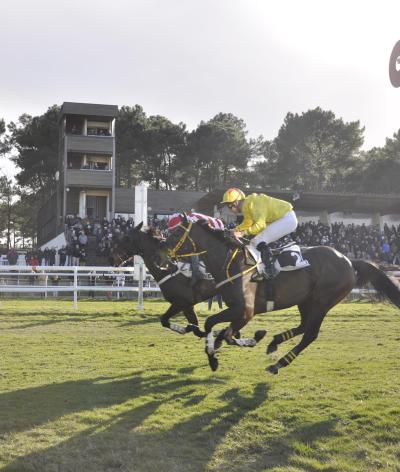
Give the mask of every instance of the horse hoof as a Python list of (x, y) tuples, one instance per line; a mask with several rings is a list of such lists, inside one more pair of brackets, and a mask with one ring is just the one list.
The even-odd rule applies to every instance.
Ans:
[(191, 332), (196, 336), (200, 338), (204, 337), (205, 335), (206, 334), (202, 332), (199, 327), (195, 325), (189, 324), (186, 328), (186, 332), (189, 333)]
[(209, 364), (212, 371), (214, 372), (218, 369), (219, 363), (217, 358), (212, 356), (209, 356), (208, 361), (209, 359)]
[(277, 345), (273, 344), (269, 344), (267, 348), (266, 353), (268, 355), (273, 353), (277, 351)]
[(183, 335), (187, 333), (187, 329), (177, 324), (171, 323), (169, 327), (173, 332)]
[(265, 330), (259, 330), (255, 332), (254, 339), (255, 339), (257, 343), (263, 339), (267, 333), (267, 331)]
[(279, 370), (279, 369), (276, 365), (272, 365), (267, 368), (266, 369), (267, 372), (273, 375), (274, 375), (278, 374)]

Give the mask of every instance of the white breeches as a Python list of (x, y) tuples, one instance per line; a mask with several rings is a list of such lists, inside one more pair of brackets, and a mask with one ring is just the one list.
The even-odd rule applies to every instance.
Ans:
[(252, 239), (250, 243), (253, 247), (257, 247), (258, 243), (264, 242), (268, 244), (278, 240), (283, 237), (296, 230), (298, 223), (296, 215), (293, 210), (287, 213), (281, 218), (268, 225), (266, 229), (265, 229)]

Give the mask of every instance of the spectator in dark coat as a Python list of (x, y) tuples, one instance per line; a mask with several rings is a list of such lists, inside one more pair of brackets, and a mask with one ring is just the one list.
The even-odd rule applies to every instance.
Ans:
[(61, 266), (65, 266), (67, 257), (67, 251), (65, 245), (64, 245), (58, 250), (59, 258), (59, 263)]
[(8, 252), (7, 254), (7, 258), (9, 265), (16, 265), (17, 263), (18, 258), (18, 254), (15, 248), (11, 248)]

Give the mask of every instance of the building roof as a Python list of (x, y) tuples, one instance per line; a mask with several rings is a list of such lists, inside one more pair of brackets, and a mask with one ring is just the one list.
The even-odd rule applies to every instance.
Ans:
[(87, 116), (102, 117), (106, 118), (113, 117), (117, 116), (118, 112), (118, 106), (116, 105), (86, 103), (68, 102), (64, 102), (61, 108), (60, 114), (60, 118), (65, 115), (73, 114), (74, 115), (82, 115)]
[[(294, 191), (284, 190), (265, 188), (267, 189), (246, 189), (246, 194), (255, 193), (265, 193), (274, 197), (289, 201), (293, 203), (296, 210), (310, 211), (347, 212), (369, 213), (394, 214), (400, 214), (400, 195), (355, 194), (345, 193), (311, 192), (297, 192), (299, 198), (294, 201)], [(222, 199), (223, 194), (226, 189), (217, 189), (203, 196), (198, 203), (198, 210), (209, 214), (213, 209)]]
[[(150, 207), (149, 214), (169, 214), (182, 211), (189, 211), (192, 209), (198, 209), (198, 203), (200, 199), (206, 195), (206, 192), (165, 190), (158, 190), (148, 189), (148, 207)], [(134, 213), (135, 199), (135, 190), (132, 188), (116, 188), (115, 191), (115, 213)]]

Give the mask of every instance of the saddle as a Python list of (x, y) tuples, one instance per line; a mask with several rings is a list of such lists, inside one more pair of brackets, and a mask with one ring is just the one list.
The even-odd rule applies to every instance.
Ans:
[[(285, 237), (274, 243), (274, 247), (270, 246), (271, 252), (274, 258), (275, 268), (280, 272), (285, 272), (299, 270), (311, 265), (308, 260), (304, 259), (299, 245), (294, 241), (289, 238)], [(261, 254), (257, 249), (250, 245), (245, 245), (246, 263), (250, 265), (261, 262)], [(260, 267), (261, 263), (257, 266)]]

